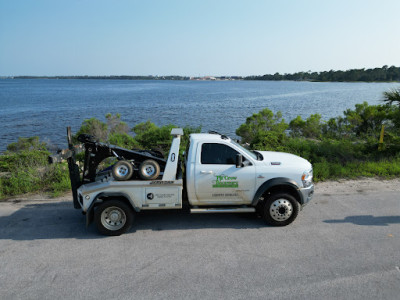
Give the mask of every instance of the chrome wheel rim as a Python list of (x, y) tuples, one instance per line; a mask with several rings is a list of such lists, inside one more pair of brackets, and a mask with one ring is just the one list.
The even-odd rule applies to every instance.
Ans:
[(126, 221), (126, 214), (121, 208), (113, 206), (111, 207), (105, 208), (101, 214), (101, 222), (103, 226), (109, 230), (115, 231), (120, 229), (125, 225)]
[(119, 176), (123, 177), (127, 175), (129, 171), (127, 167), (122, 165), (123, 166), (118, 166), (116, 170), (116, 172)]
[(151, 176), (155, 174), (155, 168), (151, 165), (146, 165), (144, 169), (144, 171), (147, 176)]
[(293, 212), (293, 207), (290, 201), (286, 199), (282, 198), (283, 199), (278, 199), (273, 202), (270, 207), (270, 214), (272, 218), (276, 221), (285, 221), (289, 219)]

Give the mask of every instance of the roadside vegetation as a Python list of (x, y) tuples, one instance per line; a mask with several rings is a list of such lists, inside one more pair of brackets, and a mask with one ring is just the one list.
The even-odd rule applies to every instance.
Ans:
[[(342, 178), (372, 177), (391, 178), (400, 176), (400, 89), (384, 93), (384, 103), (380, 105), (369, 105), (365, 102), (345, 111), (343, 115), (324, 122), (319, 114), (314, 114), (304, 120), (299, 116), (287, 123), (280, 112), (274, 113), (267, 108), (247, 118), (245, 123), (236, 130), (236, 134), (241, 138), (241, 142), (251, 149), (288, 152), (304, 157), (313, 164), (315, 181)], [(19, 138), (17, 142), (8, 145), (7, 151), (0, 156), (0, 199), (20, 194), (34, 192), (48, 192), (55, 196), (70, 189), (67, 163), (48, 165), (49, 146), (40, 141), (38, 137)], [(121, 114), (107, 114), (104, 121), (93, 118), (84, 121), (73, 139), (77, 142), (77, 136), (82, 133), (93, 135), (100, 141), (131, 149), (150, 149), (157, 150), (167, 155), (171, 141), (170, 130), (176, 126), (171, 124), (159, 127), (150, 121), (144, 122), (131, 127), (121, 120)], [(201, 128), (185, 127), (181, 150), (185, 150), (189, 133), (200, 132)], [(77, 160), (83, 160), (82, 155)]]
[(39, 141), (39, 137), (31, 137), (29, 138), (19, 138), (17, 142), (8, 145), (7, 150), (4, 154), (0, 156), (0, 199), (20, 194), (42, 191), (49, 191), (55, 197), (70, 187), (69, 178), (66, 164), (48, 164), (48, 157), (50, 154), (45, 143)]
[[(349, 109), (344, 112), (344, 116), (333, 118), (325, 122), (321, 121), (321, 115), (315, 114), (304, 120), (299, 116), (287, 123), (282, 118), (280, 113), (273, 114), (269, 109), (265, 109), (247, 119), (235, 132), (242, 137), (242, 142), (248, 143), (251, 149), (288, 152), (304, 157), (313, 164), (315, 181), (340, 178), (354, 178), (362, 176), (390, 178), (400, 176), (400, 107), (392, 105), (376, 105), (372, 106), (365, 103), (357, 104), (354, 110)], [(380, 144), (381, 133), (384, 139)], [(382, 124), (384, 128), (382, 133)]]

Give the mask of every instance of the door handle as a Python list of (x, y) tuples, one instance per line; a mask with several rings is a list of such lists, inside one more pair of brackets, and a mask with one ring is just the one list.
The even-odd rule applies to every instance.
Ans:
[(213, 171), (200, 171), (201, 174), (213, 174)]

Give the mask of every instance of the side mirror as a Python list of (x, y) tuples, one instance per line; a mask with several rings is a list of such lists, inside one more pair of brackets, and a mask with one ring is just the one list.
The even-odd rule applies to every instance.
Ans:
[(237, 154), (236, 157), (236, 168), (241, 168), (243, 165), (243, 156), (241, 154)]

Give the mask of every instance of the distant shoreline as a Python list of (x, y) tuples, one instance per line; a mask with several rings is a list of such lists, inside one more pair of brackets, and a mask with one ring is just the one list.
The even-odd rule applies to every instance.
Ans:
[(151, 75), (147, 76), (143, 76), (114, 75), (110, 76), (0, 76), (0, 79), (75, 79), (83, 79), (106, 80), (173, 80), (186, 81), (190, 80), (195, 81), (214, 81), (237, 80), (243, 80), (246, 78), (239, 76), (221, 76), (217, 77), (211, 76), (197, 77), (175, 76), (174, 75), (170, 76), (153, 76)]
[(194, 77), (175, 75), (160, 76), (156, 75), (148, 75), (144, 76), (138, 75), (113, 75), (107, 76), (103, 75), (95, 76), (84, 75), (56, 76), (30, 76), (26, 75), (12, 76), (0, 76), (0, 79), (88, 79), (111, 80), (181, 80), (204, 81), (225, 81), (236, 80), (259, 81), (292, 81), (315, 82), (400, 82), (400, 67), (393, 66), (389, 67), (386, 65), (380, 68), (368, 69), (352, 69), (344, 71), (334, 71), (334, 70), (319, 72), (313, 72), (309, 71), (305, 72), (298, 72), (290, 74), (280, 74), (278, 73), (272, 74), (245, 76), (202, 76)]
[(157, 77), (155, 76), (0, 76), (0, 80), (26, 79), (31, 80), (39, 79), (60, 80), (144, 80), (173, 81), (270, 81), (282, 81), (305, 82), (316, 82), (314, 83), (333, 82), (360, 83), (360, 82), (371, 83), (400, 83), (400, 79), (398, 80), (376, 80), (372, 81), (364, 80), (322, 80), (300, 79), (266, 79), (241, 77), (237, 76), (229, 77), (214, 77), (210, 78), (204, 77), (196, 77), (164, 76)]

